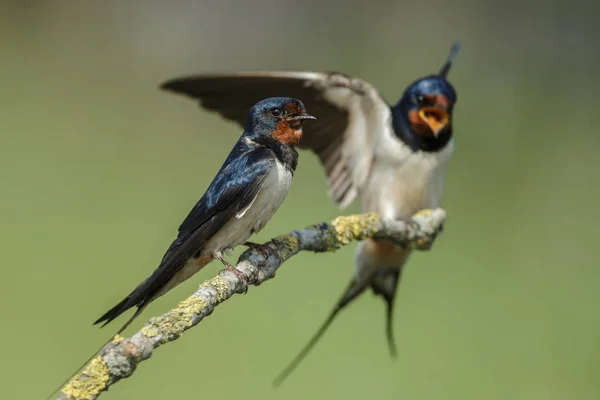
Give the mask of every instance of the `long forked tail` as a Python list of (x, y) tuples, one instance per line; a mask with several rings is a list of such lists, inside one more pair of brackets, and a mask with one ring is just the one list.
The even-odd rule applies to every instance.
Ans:
[(144, 301), (139, 299), (138, 292), (137, 288), (133, 292), (120, 302), (109, 310), (94, 322), (93, 325), (96, 325), (103, 322), (101, 328), (105, 326), (111, 322), (123, 313), (134, 306), (138, 305), (138, 310), (134, 314), (117, 333), (119, 334), (126, 329), (129, 325), (141, 312), (145, 308)]
[(277, 387), (289, 376), (312, 349), (323, 335), (331, 324), (339, 312), (355, 299), (369, 287), (373, 276), (376, 271), (373, 271), (370, 276), (366, 277), (360, 281), (352, 280), (341, 298), (325, 321), (303, 349), (299, 353), (278, 376), (272, 384)]
[(393, 333), (393, 312), (394, 302), (398, 286), (398, 282), (400, 278), (401, 268), (391, 267), (380, 271), (374, 278), (370, 285), (374, 293), (382, 297), (386, 303), (387, 307), (386, 312), (386, 337), (390, 353), (394, 359), (397, 355), (397, 348)]

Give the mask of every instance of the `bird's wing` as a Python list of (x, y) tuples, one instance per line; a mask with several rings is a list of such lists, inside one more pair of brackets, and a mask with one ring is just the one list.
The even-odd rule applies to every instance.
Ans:
[(253, 201), (263, 185), (266, 177), (276, 158), (270, 149), (259, 147), (245, 152), (238, 152), (234, 149), (205, 193), (189, 214), (180, 227), (178, 236), (166, 252), (160, 264), (153, 273), (132, 291), (128, 296), (98, 319), (95, 324), (102, 322), (106, 325), (131, 307), (137, 306), (139, 311), (123, 326), (119, 332), (123, 331), (129, 324), (185, 264), (189, 258), (199, 252), (208, 240), (240, 211), (246, 209)]
[(253, 201), (260, 190), (269, 172), (275, 161), (275, 157), (271, 150), (259, 146), (240, 155), (227, 160), (200, 200), (194, 207), (180, 226), (177, 239), (171, 244), (159, 266), (149, 279), (154, 281), (152, 285), (160, 289), (182, 267), (189, 258), (202, 249), (203, 244), (217, 232), (239, 212), (247, 208)]
[(212, 74), (192, 76), (174, 79), (164, 83), (160, 88), (188, 96), (199, 101), (202, 107), (219, 113), (224, 117), (244, 125), (247, 111), (253, 104), (264, 98), (280, 96), (295, 97), (302, 101), (309, 112), (317, 117), (317, 121), (303, 128), (304, 135), (298, 147), (311, 149), (318, 155), (327, 175), (330, 196), (342, 209), (350, 204), (364, 185), (369, 174), (373, 156), (374, 145), (379, 140), (390, 120), (391, 113), (388, 105), (375, 88), (363, 80), (339, 73), (331, 72), (240, 72), (228, 74)]

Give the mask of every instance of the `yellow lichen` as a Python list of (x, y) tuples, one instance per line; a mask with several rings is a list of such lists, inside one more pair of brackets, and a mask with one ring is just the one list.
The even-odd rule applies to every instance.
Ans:
[(207, 304), (205, 300), (200, 297), (195, 296), (191, 296), (186, 299), (182, 301), (178, 304), (178, 308), (182, 310), (182, 312), (186, 313), (190, 315), (190, 318), (194, 314), (199, 314), (202, 310), (206, 308)]
[(120, 334), (116, 334), (112, 340), (112, 344), (117, 344), (124, 340), (125, 340)]
[(288, 259), (298, 251), (299, 244), (298, 239), (294, 236), (289, 234), (285, 234), (277, 237), (272, 240), (277, 244), (279, 252), (278, 253), (282, 259), (284, 261)]
[(202, 286), (209, 287), (215, 287), (217, 294), (217, 300), (219, 303), (227, 298), (228, 287), (227, 283), (224, 279), (219, 276), (217, 276), (203, 283)]
[(153, 318), (150, 323), (142, 329), (142, 333), (148, 337), (153, 337), (161, 333), (163, 343), (171, 340), (176, 337), (180, 336), (187, 329), (192, 326), (193, 317), (198, 314), (208, 306), (205, 300), (196, 296), (191, 296), (180, 302), (177, 307), (161, 317)]
[(149, 323), (149, 324), (142, 328), (142, 333), (147, 337), (153, 337), (161, 335), (161, 342), (164, 343), (168, 342), (182, 335), (182, 334), (187, 328), (191, 327), (191, 315), (188, 309), (176, 308), (161, 316), (152, 318)]
[(141, 330), (142, 334), (147, 337), (150, 338), (154, 337), (160, 334), (160, 333), (157, 327), (151, 323), (152, 324), (145, 325)]
[(424, 209), (420, 210), (412, 216), (414, 217), (412, 218), (419, 217), (430, 217), (434, 212), (434, 210), (428, 209)]
[(61, 391), (71, 398), (78, 400), (91, 400), (99, 393), (106, 388), (106, 385), (109, 379), (109, 372), (107, 367), (101, 356), (93, 359), (88, 366), (84, 369), (82, 373), (75, 376), (69, 382)]
[(342, 216), (335, 218), (331, 223), (336, 238), (339, 243), (346, 244), (353, 240), (363, 240), (371, 236), (376, 231), (376, 225), (380, 220), (380, 215), (373, 213), (368, 213), (362, 215)]
[[(159, 317), (152, 318), (147, 325), (143, 327), (141, 331), (144, 336), (151, 338), (161, 335), (161, 342), (166, 343), (182, 335), (184, 331), (192, 326), (194, 316), (199, 314), (207, 307), (207, 303), (203, 298), (196, 296), (191, 296), (177, 304), (178, 307)], [(226, 298), (227, 284), (222, 278), (216, 277), (201, 284), (204, 286), (212, 286), (216, 288), (217, 292), (217, 300), (221, 301)]]

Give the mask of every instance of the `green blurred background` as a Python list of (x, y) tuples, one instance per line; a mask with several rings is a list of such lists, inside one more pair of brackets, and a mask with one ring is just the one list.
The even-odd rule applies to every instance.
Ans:
[[(396, 305), (395, 326), (400, 358), (391, 361), (384, 339), (384, 305), (369, 292), (343, 313), (311, 355), (281, 388), (274, 390), (269, 384), (326, 317), (351, 276), (353, 245), (333, 254), (301, 254), (286, 264), (272, 281), (220, 306), (215, 313), (176, 342), (162, 347), (128, 379), (112, 387), (103, 399), (247, 398), (252, 399), (452, 399), (596, 399), (600, 397), (600, 269), (595, 255), (600, 141), (598, 129), (600, 3), (589, 1), (429, 1), (425, 2), (283, 1), (7, 1), (0, 3), (1, 92), (0, 145), (2, 276), (0, 280), (3, 399), (42, 399), (105, 341), (124, 319), (102, 330), (90, 324), (154, 269), (186, 214), (206, 188), (242, 130), (215, 115), (200, 111), (194, 102), (156, 90), (160, 82), (182, 74), (243, 69), (338, 70), (364, 78), (379, 88), (389, 102), (396, 102), (408, 82), (439, 69), (453, 39), (463, 39), (463, 48), (449, 77), (460, 95), (455, 112), (456, 152), (449, 169), (444, 204), (450, 218), (432, 252), (415, 254), (405, 271)], [(304, 151), (289, 198), (256, 242), (340, 214), (327, 197), (324, 177), (315, 155)], [(150, 317), (169, 310), (221, 267), (214, 264), (151, 305), (126, 333), (134, 332)], [(356, 202), (346, 213), (358, 211)]]

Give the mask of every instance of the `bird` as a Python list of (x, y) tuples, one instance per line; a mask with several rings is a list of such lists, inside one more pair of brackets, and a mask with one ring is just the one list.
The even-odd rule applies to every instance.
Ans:
[(218, 259), (222, 264), (248, 287), (244, 275), (224, 259), (223, 255), (238, 245), (244, 244), (249, 247), (256, 247), (254, 243), (246, 241), (250, 236), (260, 231), (272, 217), (287, 196), (298, 161), (298, 153), (294, 147), (300, 142), (303, 133), (302, 126), (305, 121), (317, 119), (308, 113), (300, 100), (283, 97), (272, 97), (256, 102), (247, 114), (244, 124), (244, 131), (206, 191), (181, 224), (176, 238), (168, 248), (157, 268), (128, 295), (94, 322), (104, 326), (132, 307), (137, 307), (136, 312), (116, 334), (121, 333), (151, 302), (189, 278), (214, 259)]
[[(137, 307), (136, 311), (115, 335), (122, 333), (144, 309), (151, 302), (189, 278), (214, 259), (218, 260), (241, 281), (246, 291), (248, 283), (244, 275), (223, 258), (223, 254), (238, 245), (256, 247), (256, 243), (246, 242), (249, 237), (263, 229), (287, 196), (298, 161), (298, 153), (294, 147), (301, 141), (303, 122), (317, 119), (308, 113), (300, 100), (283, 97), (272, 97), (259, 101), (251, 107), (245, 119), (243, 132), (208, 188), (180, 225), (176, 238), (168, 248), (157, 268), (120, 302), (95, 321), (93, 325), (101, 323), (105, 326), (130, 308)], [(91, 360), (92, 355), (78, 370)]]
[[(438, 73), (425, 76), (410, 83), (396, 104), (389, 105), (376, 88), (364, 80), (341, 72), (273, 71), (247, 71), (184, 76), (166, 81), (161, 85), (161, 89), (196, 100), (203, 109), (219, 113), (223, 118), (242, 124), (244, 107), (258, 97), (281, 93), (300, 98), (318, 119), (305, 130), (302, 142), (298, 147), (311, 150), (318, 156), (327, 176), (329, 196), (342, 210), (359, 197), (361, 212), (378, 212), (383, 218), (396, 219), (409, 218), (420, 210), (440, 206), (447, 166), (452, 156), (454, 147), (452, 116), (457, 95), (447, 76), (460, 49), (460, 42), (454, 42), (449, 54)], [(401, 272), (411, 252), (388, 241), (369, 239), (359, 243), (354, 256), (355, 272), (347, 288), (324, 323), (298, 355), (273, 382), (276, 387), (283, 382), (315, 345), (339, 313), (368, 288), (383, 299), (386, 305), (386, 338), (391, 356), (396, 357), (397, 351), (393, 331), (393, 308)]]

